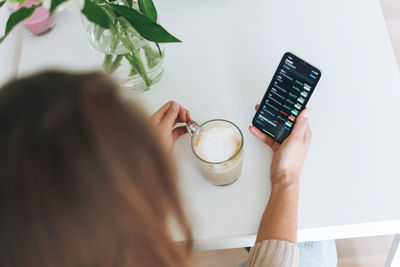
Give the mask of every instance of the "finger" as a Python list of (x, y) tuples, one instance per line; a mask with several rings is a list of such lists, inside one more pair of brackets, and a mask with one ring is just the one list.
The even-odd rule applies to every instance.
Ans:
[(175, 128), (172, 132), (173, 137), (175, 141), (181, 136), (187, 133), (187, 129), (186, 126), (183, 126)]
[(312, 137), (312, 133), (309, 123), (307, 123), (307, 129), (304, 136), (304, 140), (307, 146), (308, 146), (311, 141)]
[(176, 122), (186, 122), (190, 121), (190, 117), (189, 112), (188, 110), (182, 107), (181, 106), (179, 113), (179, 120)]
[(173, 102), (167, 112), (163, 119), (162, 118), (161, 124), (163, 124), (167, 126), (172, 128), (175, 124), (178, 117), (179, 116), (180, 106), (178, 103), (174, 102)]
[(304, 137), (308, 127), (308, 123), (309, 111), (308, 109), (304, 109), (299, 115), (296, 120), (293, 130), (290, 137), (293, 138), (302, 138)]
[(275, 141), (275, 140), (261, 132), (260, 130), (253, 126), (249, 126), (249, 130), (256, 138), (265, 143), (272, 148), (273, 148)]
[(151, 116), (151, 118), (155, 123), (159, 123), (164, 117), (166, 113), (169, 109), (170, 107), (174, 102), (175, 101), (170, 101), (165, 104)]
[(178, 120), (180, 122), (186, 122), (186, 112), (184, 108), (182, 106), (179, 111), (179, 115)]
[(260, 105), (258, 104), (255, 105), (255, 110), (257, 111)]

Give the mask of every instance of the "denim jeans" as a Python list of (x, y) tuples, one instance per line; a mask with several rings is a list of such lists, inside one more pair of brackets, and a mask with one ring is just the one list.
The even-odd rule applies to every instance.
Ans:
[[(299, 267), (337, 267), (337, 256), (336, 245), (334, 240), (328, 240), (326, 241), (318, 241), (298, 243), (299, 253)], [(237, 267), (245, 267), (245, 262)]]
[(336, 245), (334, 240), (328, 240), (326, 241), (318, 241), (298, 243), (299, 253), (299, 267), (337, 267), (337, 256)]

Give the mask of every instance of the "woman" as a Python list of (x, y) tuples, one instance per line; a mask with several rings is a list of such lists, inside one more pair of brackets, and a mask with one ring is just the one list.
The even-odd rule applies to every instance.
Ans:
[[(77, 75), (58, 72), (47, 72), (6, 84), (0, 91), (0, 240), (0, 267), (95, 266), (189, 266), (192, 242), (190, 229), (180, 203), (175, 166), (170, 154), (175, 140), (186, 132), (185, 128), (174, 126), (179, 122), (186, 122), (190, 120), (189, 112), (177, 103), (169, 102), (153, 115), (148, 123), (143, 112), (123, 100), (113, 82), (101, 74), (93, 73)], [(258, 138), (268, 144), (274, 152), (271, 168), (272, 190), (270, 200), (261, 221), (256, 245), (251, 252), (246, 266), (297, 266), (298, 251), (296, 247), (298, 180), (311, 137), (307, 109), (298, 118), (293, 133), (281, 146), (251, 126), (250, 131)], [(186, 241), (178, 243), (174, 242), (168, 227), (172, 220)]]

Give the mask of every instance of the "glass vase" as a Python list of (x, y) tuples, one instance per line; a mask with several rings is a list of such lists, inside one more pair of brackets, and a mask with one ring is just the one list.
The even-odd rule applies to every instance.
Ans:
[[(159, 44), (144, 39), (130, 24), (125, 18), (119, 17), (106, 5), (102, 6), (113, 23), (108, 30), (87, 20), (86, 17), (82, 16), (83, 24), (88, 35), (90, 44), (97, 50), (104, 54), (103, 68), (118, 80), (123, 88), (131, 89), (136, 92), (142, 92), (151, 88), (161, 79), (164, 69), (164, 51)], [(132, 8), (138, 9), (137, 1), (133, 1)]]

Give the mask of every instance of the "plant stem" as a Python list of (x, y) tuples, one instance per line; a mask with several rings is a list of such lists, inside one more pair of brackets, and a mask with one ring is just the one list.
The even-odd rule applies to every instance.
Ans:
[(160, 57), (162, 57), (163, 56), (162, 51), (160, 47), (159, 43), (155, 42), (157, 43), (155, 43), (159, 52)]
[(133, 55), (129, 54), (126, 54), (124, 55), (126, 59), (130, 62), (131, 66), (140, 74), (143, 72), (145, 73), (145, 77), (142, 76), (147, 86), (151, 86), (152, 82), (151, 81), (148, 77), (140, 56), (137, 51), (133, 51)]
[(118, 18), (118, 19), (123, 27), (125, 28), (124, 35), (128, 44), (129, 48), (131, 48), (134, 59), (136, 62), (139, 69), (138, 70), (139, 74), (141, 75), (145, 82), (147, 86), (151, 86), (152, 83), (150, 79), (147, 74), (147, 70), (146, 70), (141, 57), (140, 56), (140, 50), (136, 48), (132, 41), (131, 41), (130, 37), (128, 33), (128, 28), (130, 25), (128, 21), (123, 17)]
[(115, 59), (110, 68), (109, 73), (111, 74), (115, 72), (117, 68), (121, 65), (120, 63), (123, 57), (123, 55), (117, 55)]
[(133, 72), (133, 68), (136, 72), (137, 73), (139, 73), (139, 67), (137, 63), (132, 56), (133, 55), (127, 54), (124, 55), (124, 56), (131, 65), (131, 73)]
[(104, 60), (103, 63), (103, 67), (108, 73), (111, 65), (112, 58), (113, 56), (109, 54), (105, 54)]
[(100, 40), (101, 36), (105, 30), (105, 29), (98, 25), (99, 24), (94, 24), (94, 28), (95, 40), (98, 41)]
[[(129, 61), (131, 65), (135, 67), (140, 75), (146, 83), (146, 86), (151, 86), (152, 83), (148, 75), (140, 55), (139, 49), (137, 49), (131, 40), (127, 30), (130, 25), (128, 21), (123, 17), (117, 18), (112, 10), (110, 10), (108, 6), (104, 6), (104, 10), (105, 10), (110, 19), (110, 29), (113, 35), (117, 36), (126, 47), (131, 50), (133, 57), (131, 57)], [(114, 22), (114, 18), (118, 20), (125, 30), (124, 29), (123, 35), (121, 35), (116, 25), (117, 21)], [(126, 56), (124, 57), (129, 59)]]
[(135, 50), (133, 51), (133, 55), (138, 65), (139, 71), (139, 73), (142, 73), (142, 77), (144, 80), (147, 86), (151, 86), (152, 83), (147, 74), (147, 72), (143, 63), (142, 59), (141, 59), (139, 51)]

